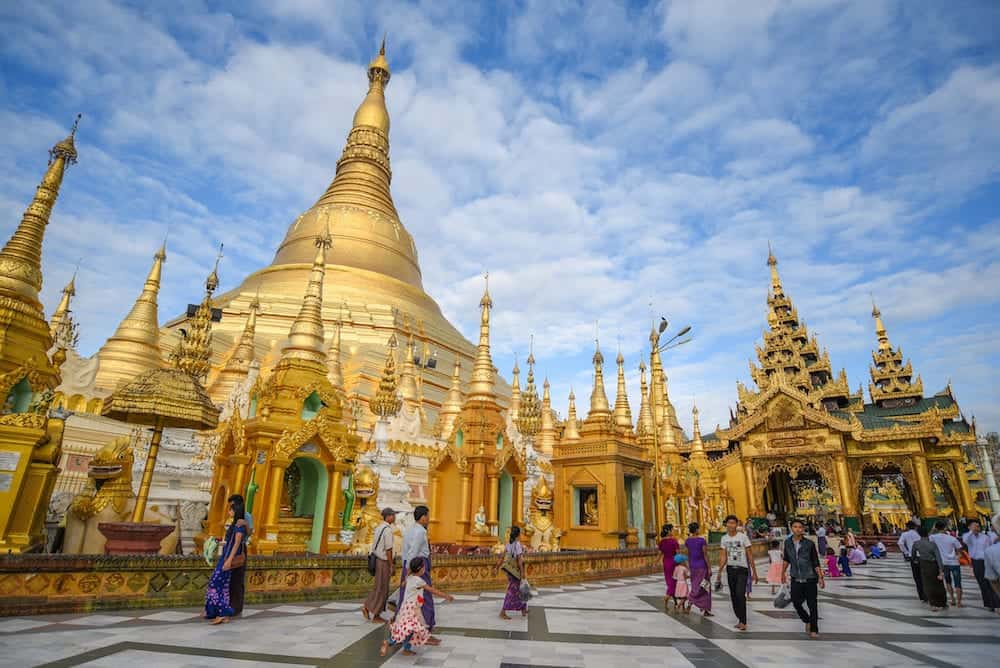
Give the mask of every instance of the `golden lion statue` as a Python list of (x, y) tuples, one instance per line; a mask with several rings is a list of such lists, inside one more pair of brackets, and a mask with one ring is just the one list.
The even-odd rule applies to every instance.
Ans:
[(354, 481), (355, 505), (351, 514), (349, 522), (354, 528), (355, 532), (351, 550), (352, 554), (366, 554), (370, 551), (374, 536), (374, 530), (382, 521), (381, 513), (377, 503), (380, 480), (378, 473), (369, 467), (359, 464), (354, 473)]
[(541, 475), (532, 490), (529, 520), (525, 527), (525, 533), (530, 539), (530, 544), (533, 550), (543, 552), (560, 550), (559, 540), (562, 534), (561, 530), (555, 527), (552, 518), (553, 494), (544, 475)]
[[(88, 465), (89, 488), (73, 500), (67, 510), (65, 533), (62, 552), (69, 554), (104, 554), (106, 539), (97, 527), (104, 522), (129, 522), (135, 502), (132, 487), (132, 471), (134, 459), (131, 436), (120, 436), (99, 450)], [(176, 549), (178, 537), (176, 529), (161, 542), (160, 554), (173, 554)], [(145, 521), (166, 524), (173, 523), (150, 507), (146, 510)]]

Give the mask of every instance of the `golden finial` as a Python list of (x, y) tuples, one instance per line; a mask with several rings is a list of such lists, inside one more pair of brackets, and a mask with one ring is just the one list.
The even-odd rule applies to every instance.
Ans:
[(77, 152), (75, 146), (75, 135), (78, 128), (79, 122), (82, 117), (82, 113), (78, 113), (71, 128), (70, 134), (63, 140), (58, 143), (50, 150), (49, 164), (51, 165), (57, 157), (63, 157), (67, 165), (71, 165), (77, 163)]
[(588, 415), (588, 419), (594, 415), (610, 415), (611, 411), (604, 388), (603, 371), (604, 359), (599, 346), (599, 339), (596, 335), (597, 324), (595, 321), (595, 352), (592, 360), (594, 368), (594, 384), (591, 396), (590, 409)]
[(379, 384), (374, 396), (370, 402), (370, 409), (377, 416), (386, 419), (397, 415), (402, 405), (402, 401), (397, 392), (397, 378), (395, 368), (395, 349), (397, 345), (395, 333), (390, 336), (387, 345), (387, 354)]
[(483, 296), (480, 302), (481, 312), (479, 343), (472, 371), (469, 393), (469, 398), (488, 399), (495, 399), (495, 393), (493, 373), (493, 365), (490, 352), (490, 310), (494, 305), (488, 289), (488, 273), (485, 278), (486, 284)]
[(325, 341), (322, 318), (323, 289), (326, 261), (326, 252), (332, 245), (332, 238), (327, 228), (325, 234), (316, 236), (315, 243), (317, 250), (315, 255), (301, 309), (290, 329), (288, 340), (282, 350), (283, 357), (291, 357), (305, 359), (324, 364), (326, 360)]
[(881, 313), (872, 296), (872, 316), (875, 321), (875, 327), (880, 351), (887, 352), (891, 350), (891, 345), (885, 327), (881, 318)]
[(384, 33), (378, 53), (374, 59), (368, 65), (369, 79), (372, 84), (380, 83), (383, 87), (389, 80), (391, 73), (385, 52), (386, 42), (386, 37)]
[(578, 427), (578, 420), (575, 401), (576, 397), (571, 385), (568, 397), (568, 409), (567, 418), (563, 434), (563, 440), (568, 441), (574, 441), (580, 438)]
[(618, 354), (616, 358), (617, 368), (617, 386), (616, 399), (614, 409), (614, 416), (616, 425), (623, 429), (628, 430), (632, 428), (632, 417), (627, 395), (627, 391), (624, 368), (624, 358), (619, 344)]
[(534, 372), (535, 359), (533, 355), (533, 335), (531, 335), (529, 347), (527, 382), (524, 392), (522, 393), (516, 422), (519, 432), (523, 435), (530, 437), (534, 436), (540, 428), (542, 411), (536, 386)]
[(693, 430), (693, 437), (692, 452), (703, 452), (704, 448), (700, 432), (699, 417), (699, 411), (695, 403), (692, 408)]
[(222, 255), (220, 246), (220, 251), (213, 268), (206, 281), (206, 293), (187, 329), (180, 329), (181, 339), (171, 358), (176, 368), (189, 373), (196, 378), (204, 380), (211, 367), (210, 357), (211, 353), (212, 295), (219, 284), (217, 270)]
[(57, 198), (66, 167), (76, 162), (77, 155), (73, 141), (76, 124), (70, 135), (51, 149), (48, 167), (31, 203), (26, 209), (18, 226), (0, 253), (0, 295), (8, 296), (30, 307), (43, 322), (44, 316), (39, 298), (42, 282), (41, 258), (44, 234)]

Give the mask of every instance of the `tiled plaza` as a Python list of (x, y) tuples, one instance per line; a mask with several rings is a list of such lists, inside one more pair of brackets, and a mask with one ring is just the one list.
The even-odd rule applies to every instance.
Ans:
[(738, 632), (725, 590), (715, 595), (714, 618), (663, 610), (661, 577), (653, 576), (541, 589), (532, 600), (528, 618), (499, 619), (500, 592), (458, 595), (456, 602), (438, 605), (440, 646), (420, 648), (418, 657), (377, 655), (385, 629), (362, 620), (358, 603), (344, 602), (250, 606), (243, 618), (223, 626), (208, 626), (197, 609), (155, 610), (11, 618), (0, 618), (0, 666), (176, 667), (325, 666), (472, 666), (514, 668), (520, 666), (566, 667), (743, 666), (807, 665), (811, 668), (826, 666), (995, 666), (1000, 652), (1000, 616), (983, 610), (971, 571), (965, 568), (966, 606), (934, 615), (916, 600), (908, 568), (896, 554), (891, 560), (859, 566), (854, 577), (829, 580), (820, 600), (821, 638), (809, 641), (792, 609), (775, 610), (768, 585), (756, 585), (747, 632)]

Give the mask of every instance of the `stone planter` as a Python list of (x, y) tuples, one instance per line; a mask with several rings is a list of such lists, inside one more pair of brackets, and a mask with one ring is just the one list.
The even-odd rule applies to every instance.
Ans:
[(112, 523), (100, 523), (97, 528), (106, 538), (105, 553), (109, 555), (123, 555), (144, 554), (155, 555), (159, 553), (161, 541), (176, 528), (172, 525), (145, 523), (119, 522)]

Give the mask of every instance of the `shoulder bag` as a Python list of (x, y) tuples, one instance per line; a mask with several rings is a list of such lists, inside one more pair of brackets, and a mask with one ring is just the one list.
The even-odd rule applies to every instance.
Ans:
[(382, 536), (388, 527), (382, 527), (384, 528), (380, 531), (376, 540), (372, 546), (372, 551), (369, 552), (368, 557), (367, 569), (370, 575), (374, 576), (376, 572), (378, 557), (374, 554), (374, 550), (379, 544)]
[(520, 569), (518, 567), (517, 557), (513, 555), (512, 549), (505, 548), (506, 555), (501, 565), (501, 569), (516, 579), (521, 579)]

